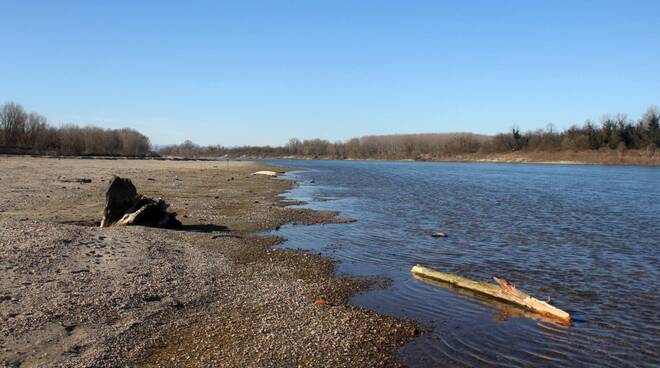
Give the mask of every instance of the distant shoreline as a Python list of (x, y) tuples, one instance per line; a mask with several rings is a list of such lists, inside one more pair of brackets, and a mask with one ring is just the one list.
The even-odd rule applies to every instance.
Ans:
[(614, 150), (605, 149), (601, 150), (542, 152), (530, 152), (518, 151), (509, 153), (491, 154), (471, 154), (439, 157), (423, 156), (416, 158), (378, 157), (346, 157), (299, 155), (235, 155), (213, 156), (105, 156), (80, 156), (36, 154), (0, 154), (0, 157), (27, 157), (65, 159), (115, 160), (198, 161), (243, 160), (326, 160), (414, 162), (445, 162), (527, 164), (579, 165), (652, 166), (660, 166), (660, 152), (650, 156), (646, 150), (627, 150), (622, 154)]
[(660, 166), (660, 153), (650, 157), (642, 150), (626, 151), (622, 157), (617, 152), (589, 151), (563, 151), (551, 153), (545, 152), (515, 152), (503, 154), (476, 154), (441, 157), (427, 157), (414, 159), (408, 158), (344, 158), (317, 156), (251, 156), (227, 157), (231, 159), (279, 159), (302, 160), (325, 160), (376, 161), (411, 162), (449, 162), (482, 163), (527, 164), (577, 165), (654, 166)]

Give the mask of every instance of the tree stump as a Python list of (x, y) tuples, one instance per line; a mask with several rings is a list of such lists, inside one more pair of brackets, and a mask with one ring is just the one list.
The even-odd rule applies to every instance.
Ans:
[(161, 198), (155, 200), (151, 198), (138, 194), (136, 189), (131, 180), (114, 176), (111, 181), (106, 192), (106, 204), (101, 223), (101, 227), (136, 225), (140, 225), (153, 227), (172, 228), (180, 227), (181, 223), (176, 218), (176, 213), (167, 212), (168, 204)]

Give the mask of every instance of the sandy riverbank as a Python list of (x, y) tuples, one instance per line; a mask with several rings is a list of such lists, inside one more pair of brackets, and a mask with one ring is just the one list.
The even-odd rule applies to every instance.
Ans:
[[(656, 166), (660, 165), (660, 154), (652, 153), (647, 150), (626, 150), (622, 152), (605, 148), (598, 150), (586, 150), (580, 151), (568, 150), (545, 152), (547, 151), (517, 151), (505, 153), (479, 153), (441, 156), (421, 155), (415, 159), (400, 157), (379, 156), (367, 158), (343, 158), (347, 160), (356, 160), (377, 161), (381, 160), (390, 161), (433, 162), (472, 162), (495, 163), (518, 163), (541, 164), (577, 164), (584, 165), (588, 164), (603, 165), (641, 165)], [(325, 160), (336, 160), (338, 157), (322, 156), (285, 156), (272, 158), (308, 160), (316, 159)], [(270, 157), (262, 156), (255, 156), (254, 159), (265, 159)], [(249, 158), (245, 155), (240, 158)]]
[[(344, 221), (333, 214), (286, 208), (276, 196), (292, 184), (268, 177), (248, 176), (251, 172), (273, 168), (252, 162), (102, 160), (1, 157), (0, 162), (0, 334), (0, 365), (17, 366), (346, 366), (382, 366), (391, 363), (391, 352), (414, 336), (415, 324), (376, 314), (347, 304), (348, 296), (369, 284), (365, 281), (334, 277), (332, 262), (319, 256), (270, 248), (282, 239), (275, 237), (257, 237), (254, 233), (291, 222), (305, 224)], [(141, 193), (168, 200), (185, 226), (181, 231), (135, 227), (103, 229), (93, 226), (101, 217), (104, 189), (112, 173), (132, 179)], [(91, 178), (91, 183), (66, 182), (78, 178)], [(314, 304), (320, 296), (329, 301), (329, 305)]]

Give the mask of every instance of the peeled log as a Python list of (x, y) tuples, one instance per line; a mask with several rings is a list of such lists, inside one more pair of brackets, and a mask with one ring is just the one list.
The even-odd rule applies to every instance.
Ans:
[(566, 312), (547, 303), (539, 300), (517, 289), (505, 280), (495, 277), (494, 278), (498, 285), (470, 280), (460, 276), (444, 273), (425, 267), (416, 264), (410, 271), (415, 276), (448, 283), (454, 286), (473, 291), (498, 300), (513, 304), (534, 312), (560, 321), (564, 323), (571, 323), (571, 316)]
[(277, 175), (277, 173), (273, 171), (258, 171), (256, 172), (255, 172), (251, 175), (263, 175), (267, 176), (276, 177)]

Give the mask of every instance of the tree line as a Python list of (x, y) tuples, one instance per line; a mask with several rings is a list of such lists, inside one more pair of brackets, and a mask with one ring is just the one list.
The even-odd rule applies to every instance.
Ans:
[[(181, 144), (163, 147), (158, 151), (162, 155), (192, 157), (230, 156), (235, 157), (284, 157), (289, 156), (346, 159), (414, 159), (419, 160), (450, 159), (456, 156), (514, 152), (544, 152), (610, 150), (624, 151), (645, 149), (649, 155), (655, 155), (656, 148), (660, 145), (660, 113), (656, 107), (651, 107), (638, 120), (633, 120), (622, 114), (604, 117), (599, 124), (589, 121), (580, 126), (576, 125), (560, 131), (550, 125), (544, 129), (522, 132), (516, 127), (509, 132), (490, 136), (468, 133), (447, 133), (384, 135), (373, 135), (333, 142), (322, 139), (292, 139), (284, 146), (248, 146), (227, 148), (220, 145), (200, 146), (188, 140)], [(151, 145), (147, 137), (132, 129), (105, 129), (98, 127), (69, 124), (58, 127), (51, 126), (45, 117), (35, 112), (28, 112), (19, 104), (9, 102), (1, 106), (0, 113), (0, 153), (24, 153), (70, 155), (142, 156), (150, 154)]]
[(70, 155), (142, 156), (150, 153), (151, 144), (147, 137), (135, 130), (129, 128), (117, 129), (105, 129), (93, 126), (87, 126), (81, 127), (74, 124), (68, 124), (57, 127), (51, 126), (45, 117), (35, 112), (28, 112), (21, 105), (11, 102), (3, 104), (0, 110), (0, 153), (18, 153), (41, 154)]
[(228, 148), (219, 145), (213, 146), (200, 146), (188, 141), (178, 145), (167, 146), (160, 150), (161, 154), (166, 155), (196, 157), (207, 156), (285, 157), (290, 156), (347, 159), (345, 158), (366, 159), (448, 159), (462, 155), (486, 154), (516, 152), (549, 152), (599, 150), (605, 149), (622, 151), (628, 149), (646, 149), (650, 155), (654, 155), (656, 149), (660, 144), (660, 113), (656, 107), (650, 107), (639, 120), (632, 120), (621, 114), (604, 117), (599, 124), (588, 121), (581, 126), (575, 125), (561, 131), (550, 125), (544, 129), (522, 132), (516, 127), (509, 132), (490, 136), (468, 133), (428, 134), (373, 135), (336, 142), (320, 139), (301, 140), (293, 137), (285, 146), (248, 146)]
[(637, 149), (646, 149), (653, 152), (660, 144), (660, 113), (656, 107), (651, 107), (636, 121), (629, 119), (623, 114), (603, 117), (600, 126), (589, 120), (581, 126), (574, 125), (565, 130), (558, 132), (551, 126), (547, 128), (523, 133), (514, 128), (510, 134), (499, 134), (493, 137), (492, 148), (496, 151), (505, 151), (532, 150), (536, 151), (589, 150), (610, 149), (614, 150)]

